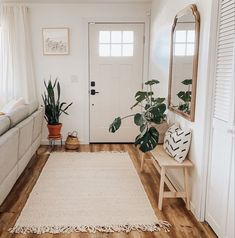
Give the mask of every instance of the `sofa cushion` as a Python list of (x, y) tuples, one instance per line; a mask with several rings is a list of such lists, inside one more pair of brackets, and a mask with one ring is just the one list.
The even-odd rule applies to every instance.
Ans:
[(0, 137), (0, 185), (1, 183), (14, 167), (16, 165), (18, 158), (18, 150), (19, 134), (19, 130), (15, 128), (13, 128)]
[(0, 136), (6, 132), (10, 127), (10, 119), (5, 115), (1, 116), (0, 117)]
[(29, 115), (30, 115), (36, 111), (38, 109), (39, 105), (38, 101), (33, 101), (33, 102), (28, 104), (29, 108)]
[(19, 129), (19, 150), (18, 159), (21, 159), (22, 157), (27, 151), (30, 147), (32, 143), (33, 125), (33, 117), (31, 116), (24, 120), (15, 127)]
[(18, 107), (16, 107), (18, 108), (8, 113), (7, 114), (7, 115), (10, 119), (11, 125), (10, 123), (10, 127), (13, 127), (23, 120), (28, 116), (29, 112), (29, 110), (28, 105), (22, 105)]

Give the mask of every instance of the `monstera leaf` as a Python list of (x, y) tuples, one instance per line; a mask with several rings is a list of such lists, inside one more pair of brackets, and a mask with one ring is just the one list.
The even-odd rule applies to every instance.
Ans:
[(184, 79), (186, 80), (182, 81), (182, 84), (187, 85), (192, 85), (192, 79)]
[(185, 91), (187, 92), (181, 91), (176, 95), (179, 97), (179, 98), (185, 102), (190, 102), (191, 100), (191, 91)]
[(134, 118), (134, 122), (137, 126), (141, 126), (144, 122), (145, 120), (142, 114), (138, 113), (136, 114), (135, 114)]
[(110, 126), (109, 128), (109, 132), (114, 133), (120, 128), (121, 124), (121, 118), (119, 117), (117, 117)]
[(159, 135), (158, 131), (154, 127), (150, 127), (144, 134), (141, 133), (140, 135), (136, 137), (135, 144), (135, 145), (139, 145), (139, 149), (144, 153), (152, 150), (156, 147), (158, 143)]
[(150, 85), (151, 86), (155, 84), (159, 84), (160, 82), (157, 80), (152, 80), (148, 81), (144, 84), (146, 85)]

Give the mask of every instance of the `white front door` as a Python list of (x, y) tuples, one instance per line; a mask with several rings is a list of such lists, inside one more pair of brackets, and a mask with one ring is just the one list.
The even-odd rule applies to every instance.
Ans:
[(90, 142), (133, 142), (138, 133), (138, 129), (133, 122), (133, 118), (129, 118), (123, 121), (121, 128), (114, 134), (109, 132), (109, 126), (117, 116), (124, 117), (137, 111), (129, 109), (135, 102), (135, 93), (142, 88), (143, 76), (144, 39), (144, 24), (107, 24), (97, 23), (95, 24), (89, 24), (89, 51), (90, 63)]

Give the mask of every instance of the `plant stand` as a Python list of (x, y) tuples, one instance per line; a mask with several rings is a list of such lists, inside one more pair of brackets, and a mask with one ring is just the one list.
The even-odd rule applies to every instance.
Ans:
[(60, 141), (61, 146), (62, 148), (62, 135), (61, 134), (57, 137), (52, 137), (48, 136), (49, 145), (52, 149), (55, 145), (56, 141)]

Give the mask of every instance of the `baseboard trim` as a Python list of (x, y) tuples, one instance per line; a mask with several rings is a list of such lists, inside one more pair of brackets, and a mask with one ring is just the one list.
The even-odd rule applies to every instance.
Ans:
[[(49, 143), (48, 139), (42, 139), (41, 141), (41, 145), (49, 145)], [(79, 138), (80, 144), (89, 144), (89, 142), (85, 142), (84, 140), (80, 140)], [(55, 145), (60, 145), (61, 141), (60, 143), (60, 140), (56, 140), (58, 141), (55, 141)], [(62, 139), (62, 143), (64, 146), (65, 143), (65, 139)]]

